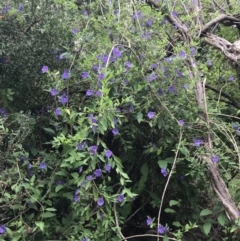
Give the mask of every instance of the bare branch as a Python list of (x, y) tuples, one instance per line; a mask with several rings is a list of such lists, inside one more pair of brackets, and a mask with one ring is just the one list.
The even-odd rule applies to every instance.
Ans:
[(207, 34), (207, 37), (204, 38), (204, 41), (210, 45), (211, 45), (216, 48), (220, 49), (226, 57), (230, 59), (236, 63), (240, 66), (240, 52), (237, 52), (233, 50), (233, 44), (229, 42), (225, 39), (216, 35), (212, 34)]
[(238, 109), (240, 109), (240, 104), (236, 101), (229, 95), (216, 89), (213, 87), (207, 84), (205, 85), (207, 89), (209, 89), (218, 94), (221, 92), (221, 96), (222, 96), (227, 99), (231, 101), (230, 102), (229, 104), (230, 104), (237, 108)]
[(37, 23), (41, 21), (41, 17), (40, 19), (34, 19), (33, 21), (24, 31), (25, 35), (28, 31), (30, 31), (31, 28)]
[(232, 21), (233, 23), (234, 24), (239, 23), (240, 25), (240, 19), (236, 18), (232, 16), (229, 16), (225, 14), (222, 14), (217, 17), (213, 19), (204, 25), (201, 30), (202, 33), (207, 31), (209, 28), (218, 23), (228, 20), (228, 21)]

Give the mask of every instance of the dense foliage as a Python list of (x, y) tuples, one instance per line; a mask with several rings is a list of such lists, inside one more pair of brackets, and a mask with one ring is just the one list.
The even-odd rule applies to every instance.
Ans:
[(205, 0), (179, 1), (96, 1), (45, 0), (17, 1), (4, 0), (1, 4), (0, 28), (1, 32), (0, 67), (0, 152), (0, 240), (70, 240), (149, 240), (153, 238), (167, 240), (238, 240), (239, 224), (237, 207), (240, 200), (239, 179), (239, 124), (240, 46), (237, 41), (240, 36), (240, 9), (233, 7), (238, 1), (209, 1)]

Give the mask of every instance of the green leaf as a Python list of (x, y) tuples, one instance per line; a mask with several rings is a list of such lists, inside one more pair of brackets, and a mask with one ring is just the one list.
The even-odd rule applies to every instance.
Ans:
[(49, 218), (55, 216), (55, 213), (47, 212), (43, 213), (41, 215), (42, 218)]
[(179, 203), (179, 201), (174, 200), (170, 200), (169, 205), (172, 206), (180, 204)]
[(71, 175), (74, 179), (78, 179), (79, 175), (78, 173), (74, 172), (75, 173), (71, 173)]
[(166, 170), (167, 166), (167, 162), (164, 160), (160, 160), (159, 159), (158, 164), (160, 168), (165, 168)]
[(180, 222), (176, 221), (172, 223), (173, 225), (177, 227), (181, 227), (181, 226)]
[(72, 201), (73, 199), (73, 194), (69, 192), (65, 193), (64, 194), (63, 192), (62, 197), (66, 197), (68, 199)]
[(164, 211), (167, 213), (176, 213), (176, 211), (172, 209), (168, 208), (167, 207)]
[(142, 112), (138, 112), (137, 115), (137, 120), (139, 124), (142, 120), (143, 118), (143, 116)]
[(146, 164), (148, 163), (144, 163), (141, 168), (141, 173), (144, 174), (148, 173), (149, 169), (148, 165)]
[(142, 176), (138, 183), (137, 193), (141, 192), (143, 189), (147, 179), (148, 175), (148, 173), (147, 173), (143, 175)]
[(63, 176), (67, 176), (67, 173), (64, 171), (59, 171), (55, 173), (56, 175)]
[(219, 218), (217, 218), (219, 223), (221, 226), (225, 226), (226, 218), (224, 214), (222, 213), (217, 217)]
[(206, 222), (205, 224), (204, 222), (203, 229), (204, 233), (207, 235), (208, 235), (211, 229), (212, 224), (210, 222)]
[(208, 209), (205, 209), (200, 212), (200, 216), (206, 216), (212, 214), (212, 211)]
[(100, 123), (104, 132), (105, 131), (107, 130), (107, 119), (105, 114), (99, 121), (99, 125)]
[(169, 240), (168, 236), (165, 235), (163, 239), (163, 241), (169, 241)]
[(128, 217), (128, 216), (131, 212), (132, 208), (132, 204), (131, 203), (127, 203), (129, 204), (124, 205), (122, 210), (122, 214), (124, 217), (124, 218)]
[(40, 221), (36, 221), (35, 224), (36, 226), (40, 228), (41, 231), (45, 230), (44, 229), (44, 222)]
[(129, 177), (126, 173), (122, 172), (120, 173), (125, 179), (129, 179)]
[(31, 152), (33, 156), (36, 156), (38, 152), (39, 151), (35, 148), (31, 148)]
[(43, 128), (45, 131), (51, 134), (55, 135), (55, 131), (53, 129), (49, 128)]
[(125, 183), (123, 178), (121, 176), (120, 181), (121, 185), (124, 186), (124, 182)]
[(54, 208), (47, 208), (44, 210), (49, 211), (58, 211)]
[(37, 176), (33, 175), (30, 180), (30, 183), (34, 183), (36, 177)]

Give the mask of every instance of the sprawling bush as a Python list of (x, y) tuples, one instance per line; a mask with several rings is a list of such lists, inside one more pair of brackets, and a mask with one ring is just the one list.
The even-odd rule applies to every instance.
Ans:
[(135, 240), (139, 237), (169, 240), (237, 240), (239, 216), (237, 204), (240, 198), (238, 189), (239, 155), (238, 99), (240, 54), (238, 41), (240, 26), (240, 13), (233, 0), (225, 4), (213, 3), (203, 0), (177, 1), (173, 4), (159, 1), (95, 1), (35, 0), (22, 2), (6, 0), (2, 5), (0, 25), (1, 32), (0, 69), (1, 82), (0, 103), (0, 148), (1, 152), (0, 165), (0, 207), (0, 240), (83, 240)]

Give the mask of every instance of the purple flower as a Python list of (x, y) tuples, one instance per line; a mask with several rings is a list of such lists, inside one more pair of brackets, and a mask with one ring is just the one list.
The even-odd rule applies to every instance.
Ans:
[(152, 63), (151, 67), (154, 71), (157, 67), (157, 64), (156, 63)]
[(166, 233), (167, 232), (167, 228), (162, 225), (159, 226), (157, 232), (158, 230), (158, 234), (162, 234), (162, 235)]
[(175, 69), (175, 72), (179, 78), (183, 78), (183, 75), (181, 71), (177, 69)]
[(27, 166), (27, 168), (28, 170), (32, 168), (32, 164), (30, 162)]
[(148, 19), (146, 23), (146, 27), (151, 27), (153, 22), (151, 18), (149, 19)]
[(165, 178), (168, 174), (167, 170), (165, 168), (161, 168), (161, 173), (162, 173)]
[(112, 131), (113, 135), (119, 135), (119, 130), (117, 128), (113, 128)]
[(164, 91), (160, 88), (158, 91), (159, 96), (160, 95), (164, 95)]
[(104, 55), (101, 60), (102, 60), (102, 63), (105, 64), (107, 63), (108, 59), (108, 55)]
[(129, 108), (129, 111), (132, 112), (133, 112), (134, 108), (134, 106), (132, 104)]
[(93, 94), (93, 90), (92, 89), (88, 89), (86, 93), (86, 96), (92, 96)]
[(172, 11), (171, 13), (173, 17), (177, 17), (177, 15), (176, 11)]
[(215, 155), (213, 155), (212, 160), (213, 162), (217, 163), (219, 160), (219, 156)]
[(149, 111), (147, 115), (149, 119), (153, 119), (155, 115), (155, 112), (150, 111), (150, 113)]
[(105, 170), (106, 172), (110, 172), (111, 170), (111, 165), (110, 164), (106, 164), (105, 166)]
[(89, 149), (91, 154), (95, 155), (97, 152), (97, 146), (90, 146)]
[(132, 20), (134, 20), (135, 22), (136, 18), (137, 18), (141, 19), (145, 17), (144, 16), (141, 11), (138, 11), (137, 14), (136, 14), (132, 16)]
[(127, 68), (132, 68), (132, 63), (129, 61), (128, 60), (125, 64)]
[(81, 165), (79, 168), (79, 174), (82, 173), (83, 169), (83, 167)]
[(175, 87), (172, 85), (169, 87), (169, 92), (171, 93), (175, 93), (176, 91)]
[(118, 47), (114, 47), (112, 53), (113, 51), (113, 56), (117, 58), (120, 58), (121, 56), (121, 52)]
[(5, 225), (0, 225), (0, 234), (2, 234), (6, 233), (6, 229)]
[(78, 202), (80, 200), (80, 196), (79, 195), (75, 195), (74, 198), (74, 202)]
[(185, 51), (181, 50), (179, 53), (179, 57), (181, 58), (185, 58), (186, 54)]
[(103, 80), (104, 76), (104, 73), (100, 73), (98, 76), (98, 80), (100, 81)]
[(83, 150), (86, 146), (86, 142), (84, 141), (85, 142), (78, 143), (77, 148), (77, 150)]
[(238, 126), (237, 123), (233, 123), (233, 128), (236, 132), (238, 130)]
[(101, 97), (102, 96), (102, 92), (98, 90), (97, 92), (96, 90), (96, 95), (97, 97)]
[(151, 82), (157, 78), (156, 72), (155, 74), (154, 72), (149, 76), (147, 76), (147, 81)]
[(231, 81), (235, 80), (234, 79), (234, 76), (230, 76), (228, 80)]
[(161, 25), (165, 25), (168, 21), (167, 19), (163, 19), (160, 23)]
[(52, 88), (54, 89), (51, 89), (51, 94), (52, 96), (56, 96), (58, 94), (58, 90), (56, 88)]
[(86, 178), (87, 181), (92, 181), (93, 180), (93, 176), (91, 175), (87, 175)]
[(212, 66), (212, 61), (210, 60), (208, 60), (207, 63), (208, 66)]
[(190, 48), (190, 53), (192, 56), (196, 55), (196, 49), (193, 47)]
[(60, 185), (64, 185), (64, 181), (60, 180), (58, 180), (57, 182), (56, 180), (56, 185), (59, 186)]
[(68, 101), (68, 96), (64, 94), (64, 95), (61, 96), (60, 101), (62, 104), (66, 104)]
[(58, 107), (55, 111), (55, 115), (57, 116), (61, 115), (61, 111)]
[(19, 157), (21, 161), (28, 161), (28, 157), (20, 155), (22, 156)]
[(40, 169), (44, 170), (48, 167), (47, 166), (45, 162), (41, 162), (43, 163), (40, 163)]
[(146, 222), (147, 226), (150, 226), (151, 225), (153, 220), (148, 216)]
[(82, 240), (80, 241), (87, 241), (87, 239), (86, 238), (82, 238)]
[(79, 194), (80, 190), (78, 189), (76, 189), (74, 195), (77, 196)]
[(204, 143), (201, 139), (194, 139), (194, 146), (198, 147)]
[(4, 116), (5, 115), (7, 114), (6, 110), (3, 106), (1, 109), (0, 107), (0, 114)]
[(85, 79), (89, 77), (89, 73), (87, 72), (82, 72), (81, 76), (84, 80)]
[(92, 65), (92, 70), (97, 73), (99, 69), (99, 67), (95, 65), (93, 67)]
[(61, 54), (58, 56), (58, 60), (62, 60), (63, 58), (63, 54)]
[(2, 12), (3, 14), (6, 13), (12, 9), (12, 6), (10, 4), (9, 6), (3, 7), (2, 8)]
[(105, 152), (105, 156), (108, 158), (110, 158), (112, 156), (112, 152), (110, 150), (106, 150)]
[(79, 30), (75, 28), (74, 30), (73, 28), (73, 32), (72, 30), (73, 34), (77, 34)]
[(98, 198), (97, 203), (99, 207), (103, 206), (104, 204), (104, 199), (102, 198)]
[(120, 204), (124, 199), (124, 195), (123, 194), (119, 194), (117, 198), (117, 200)]
[(94, 114), (90, 114), (89, 117), (92, 123), (92, 124), (96, 124), (97, 122), (96, 118), (92, 115)]
[(69, 69), (65, 69), (62, 75), (62, 79), (65, 80), (69, 78), (70, 76), (70, 70)]
[(184, 124), (184, 120), (179, 120), (178, 122), (180, 126), (183, 126)]
[(41, 73), (45, 73), (48, 72), (48, 66), (45, 65), (43, 66), (41, 71), (43, 72)]
[(97, 177), (101, 177), (102, 173), (102, 170), (100, 169), (96, 169), (94, 172), (94, 176)]
[(24, 8), (22, 4), (19, 5), (17, 10), (19, 11), (17, 12), (21, 12), (23, 9)]

